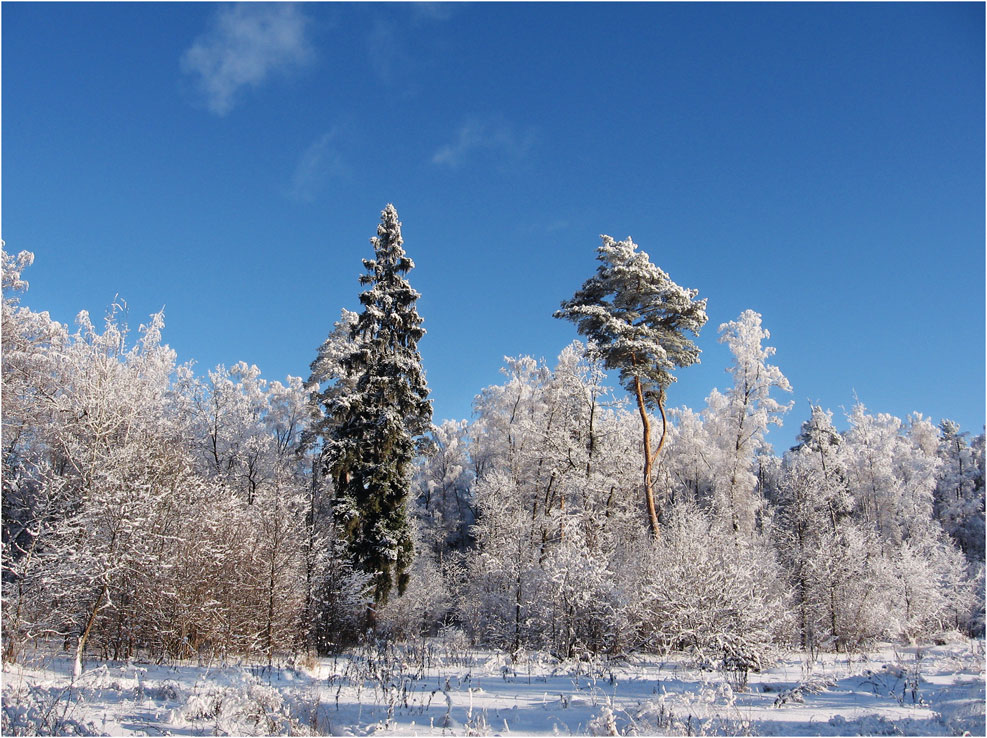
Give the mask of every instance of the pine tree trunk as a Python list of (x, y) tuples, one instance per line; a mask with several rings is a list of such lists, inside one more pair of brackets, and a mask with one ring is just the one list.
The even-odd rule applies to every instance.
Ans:
[(651, 434), (650, 422), (644, 400), (642, 386), (639, 378), (635, 376), (634, 381), (635, 392), (639, 411), (642, 420), (643, 432), (644, 466), (644, 479), (645, 497), (650, 529), (655, 539), (660, 539), (660, 529), (652, 482), (652, 470), (654, 462), (661, 450), (665, 441), (667, 426), (662, 400), (659, 400), (659, 409), (662, 418), (663, 426), (661, 440), (653, 453), (650, 442)]

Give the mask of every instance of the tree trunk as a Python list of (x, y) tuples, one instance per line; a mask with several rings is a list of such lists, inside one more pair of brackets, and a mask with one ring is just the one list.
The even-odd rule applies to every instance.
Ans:
[(522, 597), (522, 577), (520, 564), (516, 575), (515, 590), (515, 617), (513, 643), (511, 653), (511, 657), (512, 663), (516, 662), (520, 651), (521, 639), (521, 619)]
[[(17, 603), (13, 620), (12, 626), (8, 628), (8, 641), (3, 656), (3, 663), (12, 663), (16, 661), (18, 642), (21, 632), (21, 615), (24, 596), (23, 590), (25, 578), (30, 568), (36, 548), (41, 537), (39, 533), (32, 536), (32, 540), (17, 582)], [(27, 526), (23, 529), (27, 531)]]
[(273, 662), (274, 640), (275, 591), (276, 577), (276, 549), (272, 548), (270, 567), (267, 618), (266, 629), (266, 633), (268, 666), (271, 666)]
[(73, 673), (73, 679), (78, 679), (82, 673), (82, 662), (84, 650), (102, 602), (108, 590), (108, 585), (104, 583), (91, 610), (87, 623), (82, 633), (79, 637), (76, 650), (76, 654)]
[(667, 423), (663, 405), (663, 398), (659, 398), (658, 406), (663, 425), (661, 437), (658, 446), (652, 451), (650, 440), (651, 434), (650, 422), (644, 400), (643, 392), (640, 379), (635, 376), (634, 383), (636, 398), (643, 428), (644, 468), (644, 482), (646, 505), (649, 518), (649, 525), (653, 535), (657, 540), (661, 537), (652, 481), (652, 469), (655, 461), (662, 450), (666, 437)]

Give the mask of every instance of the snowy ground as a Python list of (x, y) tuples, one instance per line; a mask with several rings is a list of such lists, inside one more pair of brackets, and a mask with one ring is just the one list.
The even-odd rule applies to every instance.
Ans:
[(579, 734), (940, 735), (985, 735), (984, 641), (958, 640), (947, 645), (920, 648), (885, 646), (864, 655), (822, 655), (813, 665), (795, 653), (764, 673), (752, 674), (747, 690), (739, 693), (721, 673), (697, 670), (682, 659), (641, 656), (617, 663), (558, 662), (541, 654), (513, 666), (503, 655), (434, 643), (416, 653), (365, 650), (352, 657), (323, 660), (303, 666), (158, 665), (135, 662), (90, 662), (84, 675), (73, 684), (68, 656), (35, 657), (33, 664), (9, 666), (3, 675), (3, 734), (29, 733), (136, 735), (266, 735), (271, 734), (522, 735)]

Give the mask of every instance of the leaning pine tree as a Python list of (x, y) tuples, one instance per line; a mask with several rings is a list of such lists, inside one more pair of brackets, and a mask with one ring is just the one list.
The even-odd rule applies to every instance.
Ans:
[[(671, 373), (674, 368), (687, 366), (699, 361), (699, 349), (684, 333), (696, 335), (707, 320), (705, 299), (695, 300), (698, 291), (680, 287), (669, 279), (667, 274), (651, 263), (647, 254), (639, 251), (631, 239), (618, 242), (604, 234), (597, 258), (602, 263), (596, 272), (554, 315), (574, 322), (579, 333), (589, 338), (590, 352), (603, 361), (606, 368), (617, 369), (623, 386), (635, 396), (643, 427), (644, 487), (649, 526), (655, 537), (660, 536), (658, 512), (653, 491), (652, 470), (665, 442), (667, 425), (664, 407), (666, 389), (676, 379)], [(652, 448), (649, 408), (657, 407), (662, 419), (662, 433), (657, 446)]]
[(431, 404), (417, 343), (426, 334), (415, 305), (420, 296), (403, 276), (415, 266), (402, 247), (401, 224), (394, 206), (389, 204), (382, 212), (376, 238), (371, 239), (377, 258), (362, 260), (367, 272), (359, 280), (368, 287), (360, 296), (363, 311), (351, 328), (352, 350), (341, 362), (347, 380), (337, 384), (338, 391), (322, 395), (325, 418), (323, 429), (323, 471), (333, 484), (332, 513), (337, 532), (345, 539), (354, 569), (370, 575), (375, 605), (384, 605), (395, 583), (401, 594), (407, 582), (413, 548), (407, 513), (407, 503), (417, 445), (431, 426)]

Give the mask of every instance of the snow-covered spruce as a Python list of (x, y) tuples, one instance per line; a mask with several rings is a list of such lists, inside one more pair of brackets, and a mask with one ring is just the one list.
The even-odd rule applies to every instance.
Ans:
[[(406, 515), (414, 462), (421, 439), (431, 427), (431, 405), (417, 345), (425, 333), (415, 306), (419, 296), (404, 277), (415, 265), (405, 253), (397, 211), (390, 203), (382, 212), (376, 238), (371, 239), (376, 258), (362, 260), (366, 271), (359, 281), (368, 288), (359, 296), (363, 310), (350, 329), (351, 349), (338, 360), (342, 378), (330, 393), (320, 396), (326, 420), (322, 425), (322, 464), (326, 479), (333, 485), (332, 508), (335, 527), (348, 543), (353, 568), (370, 576), (375, 604), (384, 605), (394, 585), (401, 594), (406, 587), (413, 546)], [(325, 346), (313, 368), (314, 373), (327, 370), (319, 363), (328, 360)]]

